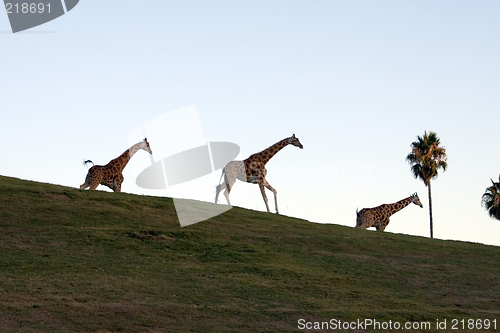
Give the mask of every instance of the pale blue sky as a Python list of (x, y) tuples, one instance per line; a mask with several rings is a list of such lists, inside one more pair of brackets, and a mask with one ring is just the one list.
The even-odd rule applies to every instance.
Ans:
[[(393, 216), (386, 231), (429, 236), (427, 191), (422, 182), (413, 178), (405, 159), (416, 136), (430, 130), (437, 132), (449, 155), (449, 170), (433, 182), (435, 237), (500, 245), (500, 222), (490, 219), (479, 203), (485, 189), (500, 173), (498, 124), (500, 120), (500, 1), (110, 1), (98, 2), (82, 0), (69, 14), (23, 33), (11, 34), (7, 14), (0, 15), (0, 101), (1, 175), (77, 187), (83, 183), (87, 170), (81, 163), (84, 158), (103, 165), (127, 149), (131, 132), (146, 121), (170, 111), (195, 104), (207, 141), (230, 141), (241, 146), (239, 160), (295, 133), (305, 148), (286, 147), (269, 162), (267, 180), (278, 190), (280, 213), (313, 221), (355, 226), (355, 209), (395, 202), (417, 191), (425, 209), (412, 205)], [(238, 182), (230, 196), (234, 205), (260, 210), (266, 209), (257, 186)], [(219, 170), (206, 182), (181, 196), (212, 200), (220, 174)], [(126, 171), (123, 191), (135, 192), (135, 165), (150, 161), (146, 152), (138, 152)], [(270, 207), (275, 205), (270, 192)]]

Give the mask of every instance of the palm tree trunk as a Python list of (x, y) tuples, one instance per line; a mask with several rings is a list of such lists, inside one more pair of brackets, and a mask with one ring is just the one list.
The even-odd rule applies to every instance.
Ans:
[(430, 223), (430, 238), (433, 238), (433, 223), (432, 210), (432, 206), (431, 189), (431, 184), (429, 180), (428, 186), (427, 184), (428, 190), (429, 205)]

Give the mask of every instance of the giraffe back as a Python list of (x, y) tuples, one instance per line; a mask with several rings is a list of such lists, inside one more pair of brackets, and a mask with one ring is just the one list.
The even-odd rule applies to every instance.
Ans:
[(390, 216), (386, 216), (385, 212), (387, 204), (385, 204), (372, 208), (363, 208), (361, 211), (357, 212), (357, 218), (356, 227), (365, 229), (372, 227), (378, 227), (383, 219)]

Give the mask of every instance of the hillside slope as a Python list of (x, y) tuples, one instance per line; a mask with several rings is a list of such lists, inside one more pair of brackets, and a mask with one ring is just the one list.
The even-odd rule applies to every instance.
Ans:
[[(172, 199), (99, 191), (88, 191), (0, 176), (0, 332), (260, 332), (329, 331), (304, 329), (329, 321), (331, 332), (339, 322), (375, 320), (389, 329), (397, 323), (415, 325), (431, 323), (429, 331), (442, 332), (462, 327), (470, 319), (479, 319), (485, 324), (490, 323), (490, 331), (500, 331), (500, 287), (498, 282), (500, 251), (498, 247), (363, 230), (343, 226), (318, 224), (278, 215), (236, 208), (204, 222), (180, 228)], [(378, 327), (351, 325), (347, 331), (372, 331)], [(436, 329), (438, 321), (442, 326), (446, 319), (446, 329)]]

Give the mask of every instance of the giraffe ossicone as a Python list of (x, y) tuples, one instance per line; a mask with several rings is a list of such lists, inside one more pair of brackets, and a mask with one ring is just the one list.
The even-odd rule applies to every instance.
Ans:
[(401, 200), (395, 203), (389, 204), (383, 204), (379, 206), (372, 208), (365, 208), (360, 211), (356, 211), (357, 217), (356, 224), (356, 228), (361, 228), (365, 229), (367, 228), (374, 227), (380, 231), (384, 231), (387, 226), (389, 222), (390, 216), (412, 203), (419, 206), (423, 209), (423, 207), (416, 192), (409, 197)]
[[(142, 149), (152, 154), (152, 151), (146, 137), (144, 140), (134, 145), (128, 149), (118, 157), (112, 160), (106, 165), (103, 166), (99, 165), (95, 165), (90, 168), (88, 172), (84, 184), (80, 185), (80, 189), (85, 189), (89, 186), (91, 190), (95, 190), (100, 184), (108, 187), (115, 192), (121, 192), (121, 185), (124, 179), (122, 172), (125, 167), (135, 153), (141, 149)], [(90, 160), (86, 160), (84, 164), (90, 163), (95, 164)]]
[(276, 213), (279, 213), (277, 201), (277, 191), (269, 184), (265, 178), (267, 171), (265, 167), (266, 163), (278, 152), (286, 146), (290, 144), (303, 149), (303, 146), (294, 133), (293, 136), (284, 139), (264, 150), (258, 153), (254, 154), (242, 161), (232, 161), (227, 164), (222, 171), (221, 180), (224, 176), (224, 182), (217, 185), (216, 192), (215, 203), (217, 203), (220, 192), (225, 189), (224, 194), (229, 205), (231, 205), (229, 197), (229, 194), (237, 178), (240, 181), (256, 184), (258, 184), (266, 206), (267, 212), (270, 212), (267, 197), (265, 193), (265, 187), (274, 193)]

